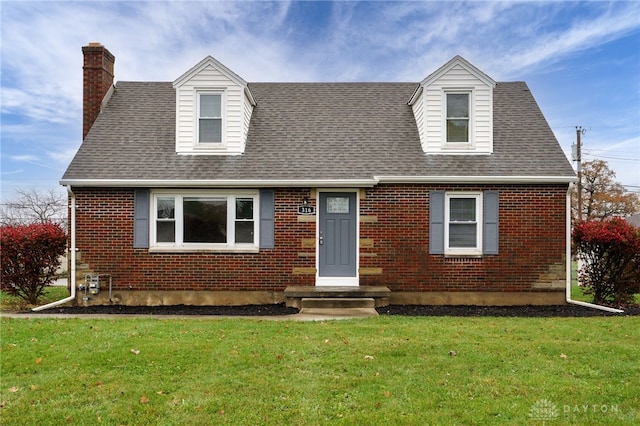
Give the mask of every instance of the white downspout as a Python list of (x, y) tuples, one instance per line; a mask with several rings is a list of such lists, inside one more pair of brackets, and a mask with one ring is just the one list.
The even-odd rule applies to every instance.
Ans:
[(571, 297), (571, 283), (572, 285), (571, 274), (572, 259), (571, 256), (571, 192), (573, 184), (570, 184), (567, 191), (566, 202), (566, 302), (568, 303), (615, 313), (623, 313), (623, 310), (608, 307), (585, 302), (572, 300)]
[(69, 185), (67, 189), (71, 201), (70, 210), (71, 217), (70, 218), (70, 260), (71, 264), (70, 269), (70, 282), (71, 292), (70, 296), (60, 300), (41, 306), (32, 309), (32, 311), (39, 311), (60, 305), (67, 302), (75, 300), (76, 294), (76, 198)]

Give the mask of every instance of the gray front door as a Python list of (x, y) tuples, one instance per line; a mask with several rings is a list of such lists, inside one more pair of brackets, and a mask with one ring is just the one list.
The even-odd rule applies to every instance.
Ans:
[(356, 277), (356, 255), (357, 221), (356, 193), (351, 192), (337, 193), (319, 192), (319, 277)]

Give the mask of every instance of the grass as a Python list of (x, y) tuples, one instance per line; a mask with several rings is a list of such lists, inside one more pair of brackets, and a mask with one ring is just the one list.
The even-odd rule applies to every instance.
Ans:
[[(33, 307), (29, 305), (23, 300), (17, 297), (9, 295), (2, 291), (0, 291), (0, 312), (15, 312), (26, 311)], [(69, 296), (69, 291), (67, 287), (61, 286), (49, 286), (45, 288), (44, 294), (39, 298), (39, 306), (47, 304), (54, 301), (60, 300)]]
[[(380, 317), (359, 320), (311, 322), (224, 319), (207, 320), (185, 319), (23, 319), (1, 318), (1, 346), (0, 421), (3, 425), (58, 424), (170, 425), (193, 424), (346, 424), (535, 424), (530, 415), (554, 424), (628, 424), (640, 422), (640, 354), (637, 349), (638, 317), (592, 318), (514, 318)], [(545, 401), (555, 406), (544, 412)]]
[(591, 303), (593, 303), (593, 296), (584, 294), (584, 292), (583, 288), (577, 285), (572, 285), (571, 290), (571, 299), (573, 300)]

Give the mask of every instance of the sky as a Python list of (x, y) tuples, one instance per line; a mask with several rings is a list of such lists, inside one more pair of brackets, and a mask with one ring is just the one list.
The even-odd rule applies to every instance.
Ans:
[(56, 188), (82, 140), (82, 47), (90, 42), (101, 42), (116, 56), (115, 81), (173, 81), (209, 54), (249, 82), (419, 82), (457, 54), (462, 56), (496, 81), (526, 81), (569, 160), (576, 137), (576, 126), (582, 127), (583, 160), (605, 159), (619, 180), (629, 191), (640, 192), (640, 2), (606, 1), (453, 2), (417, 1), (280, 2), (86, 1), (0, 1), (0, 81), (1, 201), (12, 199), (14, 188)]

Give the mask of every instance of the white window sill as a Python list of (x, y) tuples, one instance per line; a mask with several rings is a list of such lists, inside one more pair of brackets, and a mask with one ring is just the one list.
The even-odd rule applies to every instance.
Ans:
[(476, 148), (468, 148), (452, 147), (446, 146), (448, 147), (442, 147), (439, 149), (433, 149), (425, 151), (426, 154), (433, 155), (491, 155), (493, 152), (486, 150), (480, 150)]
[(483, 258), (483, 254), (481, 252), (475, 253), (459, 253), (452, 252), (448, 253), (445, 253), (445, 258)]
[(259, 248), (255, 246), (247, 246), (217, 247), (179, 247), (164, 246), (160, 247), (152, 247), (149, 249), (149, 253), (259, 253)]

